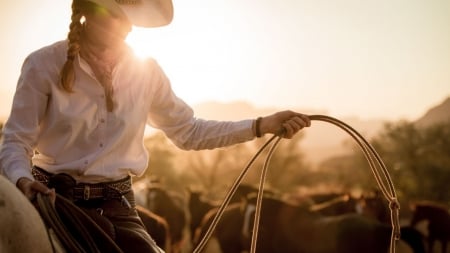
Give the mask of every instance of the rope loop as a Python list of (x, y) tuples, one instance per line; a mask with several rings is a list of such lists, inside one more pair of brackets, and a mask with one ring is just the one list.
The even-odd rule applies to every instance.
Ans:
[[(400, 205), (397, 199), (395, 189), (387, 169), (381, 158), (372, 146), (363, 136), (350, 126), (343, 122), (330, 116), (320, 115), (309, 115), (310, 121), (314, 120), (328, 122), (340, 128), (349, 134), (357, 143), (361, 149), (370, 167), (374, 177), (383, 195), (389, 203), (389, 207), (391, 212), (391, 219), (392, 229), (390, 245), (390, 253), (395, 253), (395, 242), (400, 239), (400, 230), (399, 213)], [(252, 239), (250, 253), (256, 252), (256, 246), (260, 214), (261, 210), (262, 193), (264, 189), (264, 183), (269, 161), (278, 143), (285, 133), (285, 129), (281, 128), (278, 132), (263, 145), (252, 158), (235, 181), (226, 196), (206, 233), (193, 252), (196, 253), (200, 252), (205, 246), (230, 200), (244, 176), (248, 171), (250, 167), (263, 150), (276, 138), (278, 138), (271, 148), (266, 158), (261, 175), (258, 194), (257, 207), (255, 213)]]
[(398, 210), (400, 209), (400, 205), (397, 199), (398, 198), (392, 198), (389, 202), (389, 208), (392, 210)]
[(391, 218), (393, 230), (392, 233), (392, 238), (395, 240), (400, 240), (401, 234), (401, 227), (399, 221), (399, 213), (400, 205), (397, 199), (395, 198), (391, 198), (389, 202), (389, 208), (391, 212)]

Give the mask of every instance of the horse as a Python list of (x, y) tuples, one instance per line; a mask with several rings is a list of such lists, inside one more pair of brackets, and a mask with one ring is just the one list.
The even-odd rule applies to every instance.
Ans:
[[(0, 228), (0, 252), (16, 253), (23, 252), (41, 252), (45, 253), (52, 252), (57, 253), (66, 251), (60, 243), (55, 235), (49, 232), (36, 207), (8, 180), (4, 176), (0, 175)], [(159, 247), (167, 251), (170, 240), (166, 237), (168, 230), (167, 222), (161, 218), (142, 207), (136, 206), (137, 211), (143, 222), (146, 228)]]
[(137, 204), (144, 207), (159, 216), (165, 219), (169, 226), (169, 230), (171, 245), (171, 252), (176, 253), (181, 252), (185, 239), (184, 230), (187, 225), (187, 220), (184, 201), (183, 198), (165, 189), (159, 184), (151, 185), (153, 184), (145, 182), (140, 186), (135, 186), (136, 200)]
[(136, 205), (136, 210), (142, 221), (147, 231), (151, 236), (154, 240), (157, 245), (166, 252), (171, 252), (170, 230), (168, 222), (163, 218), (147, 209), (139, 205)]
[(388, 202), (384, 198), (381, 192), (377, 190), (367, 194), (363, 194), (360, 198), (358, 202), (358, 210), (361, 214), (366, 216), (371, 217), (381, 222), (389, 224), (391, 223), (390, 217), (389, 206)]
[(189, 222), (191, 241), (193, 241), (195, 232), (200, 225), (202, 220), (206, 213), (214, 208), (219, 206), (219, 203), (204, 199), (202, 196), (203, 192), (194, 190), (190, 188), (188, 189), (189, 193), (188, 204)]
[(302, 198), (304, 203), (307, 198), (311, 203), (309, 209), (326, 216), (330, 216), (351, 213), (358, 213), (367, 217), (375, 219), (383, 223), (391, 224), (391, 220), (388, 203), (384, 198), (381, 192), (376, 190), (362, 194), (359, 198), (351, 197), (351, 194), (344, 192), (340, 193), (336, 192), (331, 193), (313, 194)]
[(433, 252), (434, 245), (436, 241), (439, 241), (441, 244), (442, 253), (447, 253), (447, 243), (450, 239), (450, 215), (448, 207), (436, 203), (425, 201), (412, 204), (411, 208), (413, 212), (410, 224), (414, 227), (421, 221), (428, 221), (428, 227), (427, 225), (428, 235), (428, 252)]
[[(309, 210), (309, 206), (298, 205), (281, 200), (277, 198), (264, 197), (262, 205), (256, 248), (257, 253), (292, 253), (358, 253), (362, 252), (371, 253), (388, 253), (392, 228), (388, 225), (356, 213), (331, 216), (324, 216), (319, 213)], [(232, 205), (224, 212), (213, 234), (218, 241), (223, 253), (236, 253), (249, 250), (250, 246), (253, 225), (254, 199), (249, 199), (248, 201)], [(215, 214), (212, 210), (205, 218), (203, 225), (196, 233), (196, 243), (204, 236), (205, 231), (209, 226)], [(425, 252), (415, 249), (414, 253)], [(409, 239), (404, 241), (408, 243)]]
[[(203, 219), (208, 212), (220, 206), (220, 201), (215, 201), (209, 200), (203, 197), (203, 192), (200, 190), (195, 190), (191, 187), (187, 189), (189, 193), (188, 204), (188, 210), (190, 218), (189, 226), (190, 226), (191, 241), (194, 241), (195, 232), (200, 225)], [(250, 184), (240, 184), (231, 198), (229, 204), (238, 203), (245, 199), (249, 196), (258, 192), (258, 188)], [(267, 196), (273, 196), (277, 194), (273, 190), (269, 190), (265, 189), (263, 193)]]
[(37, 210), (27, 198), (8, 180), (4, 176), (0, 175), (0, 248), (0, 252), (16, 253), (27, 252), (47, 253), (50, 252), (63, 252), (61, 245), (58, 245), (54, 237), (48, 234), (46, 227)]
[[(244, 217), (243, 210), (240, 203), (232, 203), (227, 206), (217, 226), (214, 231), (215, 236), (219, 244), (219, 247), (222, 253), (241, 253), (243, 250), (248, 248), (245, 241), (242, 236), (242, 228), (246, 226), (244, 226)], [(218, 206), (208, 211), (204, 216), (200, 224), (196, 229), (193, 235), (192, 241), (195, 249), (197, 247), (204, 236), (218, 210)]]

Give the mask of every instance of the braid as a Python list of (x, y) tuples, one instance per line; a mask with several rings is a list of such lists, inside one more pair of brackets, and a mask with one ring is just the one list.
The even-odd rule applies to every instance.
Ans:
[(80, 2), (77, 0), (73, 0), (72, 5), (72, 14), (71, 19), (70, 30), (68, 34), (68, 38), (69, 42), (66, 62), (65, 62), (61, 71), (61, 78), (60, 80), (62, 88), (68, 92), (73, 92), (73, 83), (75, 78), (74, 67), (74, 60), (80, 49), (80, 42), (79, 44), (82, 28), (81, 19), (83, 15), (78, 4)]

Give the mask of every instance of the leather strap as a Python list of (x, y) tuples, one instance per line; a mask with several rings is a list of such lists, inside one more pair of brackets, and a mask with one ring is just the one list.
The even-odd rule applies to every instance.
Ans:
[[(55, 206), (53, 206), (49, 196), (38, 193), (37, 196), (37, 203), (39, 212), (47, 226), (47, 229), (52, 229), (55, 233), (62, 244), (68, 252), (79, 253), (101, 252), (124, 253), (111, 238), (86, 214), (78, 207), (57, 193), (56, 198)], [(67, 226), (71, 227), (69, 230)]]

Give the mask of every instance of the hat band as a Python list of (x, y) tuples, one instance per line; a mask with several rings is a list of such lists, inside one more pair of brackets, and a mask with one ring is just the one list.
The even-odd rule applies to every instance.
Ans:
[(132, 5), (137, 4), (141, 1), (139, 0), (115, 0), (118, 4), (125, 5)]

